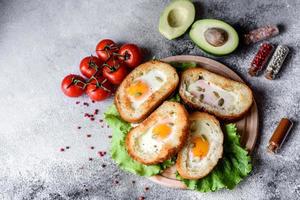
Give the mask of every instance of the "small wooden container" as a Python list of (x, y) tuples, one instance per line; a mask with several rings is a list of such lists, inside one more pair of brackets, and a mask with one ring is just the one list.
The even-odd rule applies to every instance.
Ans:
[(282, 145), (290, 131), (293, 125), (293, 122), (287, 118), (282, 118), (278, 125), (269, 141), (269, 143), (267, 148), (269, 152), (273, 153), (277, 153), (278, 149), (280, 149)]

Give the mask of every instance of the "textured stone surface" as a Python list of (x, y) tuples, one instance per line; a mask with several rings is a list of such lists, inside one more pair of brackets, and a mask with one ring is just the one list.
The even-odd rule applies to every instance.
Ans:
[[(81, 104), (89, 99), (85, 97), (79, 98), (80, 104), (76, 105), (76, 99), (65, 98), (60, 90), (60, 81), (67, 73), (79, 73), (78, 66), (80, 59), (94, 52), (95, 45), (100, 39), (108, 37), (120, 42), (133, 42), (143, 47), (148, 58), (155, 56), (159, 58), (181, 54), (204, 55), (189, 39), (187, 35), (173, 41), (168, 41), (157, 32), (158, 16), (168, 1), (143, 1), (139, 0), (121, 1), (114, 0), (106, 1), (88, 0), (84, 1), (64, 0), (43, 1), (39, 0), (12, 0), (8, 1), (2, 0), (0, 4), (0, 136), (0, 199), (135, 199), (142, 195), (149, 199), (300, 199), (300, 144), (299, 123), (295, 123), (293, 131), (279, 155), (266, 154), (266, 145), (271, 134), (280, 118), (287, 116), (299, 122), (300, 98), (300, 42), (300, 24), (299, 17), (300, 1), (290, 0), (249, 1), (245, 0), (235, 1), (212, 0), (196, 2), (197, 18), (218, 18), (223, 19), (234, 25), (241, 32), (269, 23), (280, 24), (282, 33), (269, 41), (286, 44), (292, 49), (278, 79), (270, 82), (262, 77), (251, 78), (246, 74), (248, 65), (259, 45), (242, 47), (232, 55), (217, 59), (239, 73), (253, 88), (260, 112), (260, 137), (253, 158), (254, 169), (251, 175), (247, 178), (232, 191), (224, 190), (214, 193), (204, 194), (191, 191), (185, 191), (166, 188), (155, 184), (146, 179), (121, 171), (112, 162), (108, 156), (98, 157), (97, 151), (108, 150), (110, 129), (100, 127), (99, 119), (105, 107), (111, 103), (111, 99), (102, 103), (92, 104), (88, 107)], [(101, 110), (95, 123), (83, 117), (85, 112), (93, 112), (97, 108)], [(60, 152), (60, 147), (71, 146), (64, 152)], [(85, 134), (92, 134), (92, 138), (87, 138)], [(145, 191), (144, 187), (150, 187), (149, 191)], [(95, 146), (94, 151), (88, 148)], [(104, 169), (101, 164), (107, 165)], [(89, 161), (90, 156), (94, 161)]]

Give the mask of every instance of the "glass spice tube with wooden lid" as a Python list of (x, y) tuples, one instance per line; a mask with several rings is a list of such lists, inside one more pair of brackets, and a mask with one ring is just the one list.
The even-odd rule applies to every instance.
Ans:
[(268, 147), (267, 148), (269, 152), (273, 153), (277, 153), (278, 149), (280, 148), (290, 131), (293, 125), (293, 122), (287, 118), (282, 118), (278, 125), (269, 141)]

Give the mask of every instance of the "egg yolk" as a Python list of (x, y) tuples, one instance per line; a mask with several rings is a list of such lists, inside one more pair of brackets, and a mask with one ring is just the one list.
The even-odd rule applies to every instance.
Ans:
[(192, 152), (195, 157), (199, 157), (202, 158), (206, 156), (208, 152), (209, 148), (209, 143), (205, 138), (197, 136), (192, 139), (192, 141), (194, 145), (193, 144)]
[(128, 94), (133, 97), (137, 99), (142, 97), (143, 96), (149, 91), (149, 87), (146, 83), (141, 81), (138, 81), (134, 83), (127, 89)]
[(168, 137), (171, 132), (171, 127), (167, 124), (158, 124), (160, 125), (156, 125), (153, 129), (153, 131), (152, 131), (154, 135), (158, 137), (160, 139), (164, 139)]

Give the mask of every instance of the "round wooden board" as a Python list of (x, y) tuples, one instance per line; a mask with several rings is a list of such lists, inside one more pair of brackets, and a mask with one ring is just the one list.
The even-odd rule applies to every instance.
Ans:
[[(248, 114), (238, 121), (234, 122), (237, 126), (238, 132), (241, 137), (241, 144), (251, 153), (255, 147), (256, 141), (258, 134), (258, 122), (259, 124), (258, 116), (258, 112), (255, 100)], [(167, 62), (193, 62), (197, 63), (200, 67), (204, 68), (210, 71), (239, 82), (244, 82), (236, 73), (226, 66), (214, 60), (207, 58), (198, 56), (194, 56), (181, 55), (177, 56), (168, 57), (161, 60)], [(157, 183), (165, 186), (174, 188), (187, 189), (187, 188), (183, 182), (176, 180), (175, 176), (176, 170), (174, 165), (164, 171), (162, 174), (150, 177), (149, 179)]]

